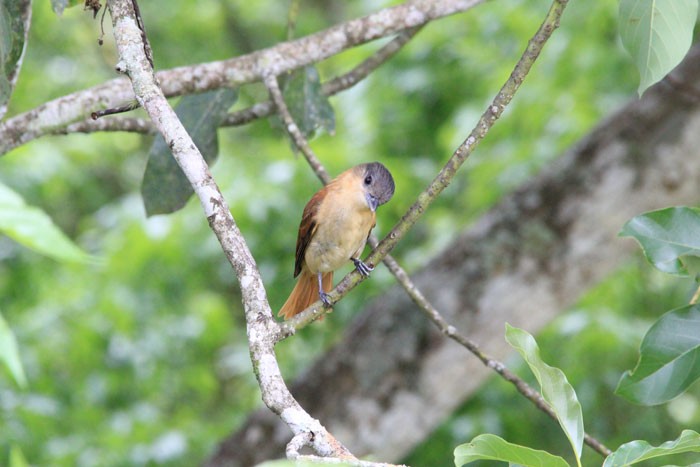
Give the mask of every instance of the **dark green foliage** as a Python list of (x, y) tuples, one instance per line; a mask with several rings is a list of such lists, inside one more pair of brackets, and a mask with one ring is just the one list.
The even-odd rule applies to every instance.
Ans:
[(324, 130), (332, 135), (335, 129), (335, 119), (333, 110), (328, 99), (321, 91), (320, 79), (316, 67), (308, 66), (290, 73), (286, 78), (282, 89), (285, 101), (294, 120), (304, 136), (311, 137), (319, 130)]
[[(150, 150), (142, 184), (141, 191), (147, 215), (164, 214), (171, 213), (182, 208), (193, 193), (192, 187), (172, 155), (170, 148), (161, 135), (157, 135)], [(209, 165), (215, 162), (219, 152), (218, 135), (218, 128), (237, 97), (237, 91), (230, 89), (221, 89), (200, 94), (184, 96), (179, 102), (175, 111), (183, 125), (191, 136), (193, 141)]]
[(19, 72), (20, 62), (26, 39), (25, 20), (29, 14), (32, 3), (28, 0), (14, 0), (0, 3), (0, 120), (3, 116)]

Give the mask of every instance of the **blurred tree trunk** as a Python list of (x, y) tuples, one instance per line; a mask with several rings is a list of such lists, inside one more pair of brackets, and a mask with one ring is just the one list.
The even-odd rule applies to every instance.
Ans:
[[(700, 92), (692, 86), (700, 80), (700, 47), (695, 46), (680, 66), (667, 79), (605, 121), (543, 173), (506, 197), (412, 278), (447, 319), (481, 345), (485, 352), (502, 359), (510, 352), (503, 338), (505, 321), (534, 333), (581, 297), (585, 291), (615, 271), (637, 249), (632, 240), (616, 238), (619, 230), (629, 218), (648, 210), (674, 205), (696, 203), (700, 194)], [(399, 461), (473, 393), (493, 373), (461, 347), (440, 334), (397, 286), (374, 302), (355, 320), (339, 343), (298, 378), (292, 389), (301, 404), (357, 456), (371, 455), (380, 461)], [(284, 456), (284, 447), (292, 433), (269, 410), (261, 409), (238, 431), (222, 442), (206, 465), (212, 466), (231, 465), (250, 466), (267, 459)]]

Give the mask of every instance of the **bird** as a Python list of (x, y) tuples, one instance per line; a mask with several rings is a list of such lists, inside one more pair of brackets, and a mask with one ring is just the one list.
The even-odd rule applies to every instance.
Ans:
[(378, 161), (358, 165), (343, 172), (312, 196), (304, 208), (297, 238), (294, 277), (299, 276), (294, 288), (277, 315), (287, 320), (305, 309), (320, 298), (326, 307), (331, 307), (328, 293), (333, 285), (333, 272), (351, 260), (360, 274), (367, 277), (373, 268), (363, 262), (360, 258), (371, 231), (376, 226), (376, 209), (390, 200), (394, 193), (395, 187), (393, 177), (387, 168)]

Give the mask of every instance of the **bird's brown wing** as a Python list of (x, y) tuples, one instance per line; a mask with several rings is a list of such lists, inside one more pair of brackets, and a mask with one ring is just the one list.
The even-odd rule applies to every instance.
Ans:
[(317, 229), (317, 224), (316, 219), (319, 207), (326, 194), (326, 190), (324, 187), (312, 197), (305, 207), (303, 212), (298, 234), (296, 249), (296, 253), (294, 277), (297, 277), (301, 271), (306, 250)]

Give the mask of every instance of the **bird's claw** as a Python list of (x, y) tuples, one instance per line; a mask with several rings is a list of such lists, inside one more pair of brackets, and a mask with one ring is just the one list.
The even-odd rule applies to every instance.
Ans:
[(322, 302), (326, 307), (330, 307), (331, 305), (330, 295), (328, 293), (321, 291), (319, 291), (319, 295), (320, 299)]
[(367, 277), (374, 268), (368, 265), (361, 260), (356, 258), (351, 258), (355, 266), (355, 267), (361, 275)]

